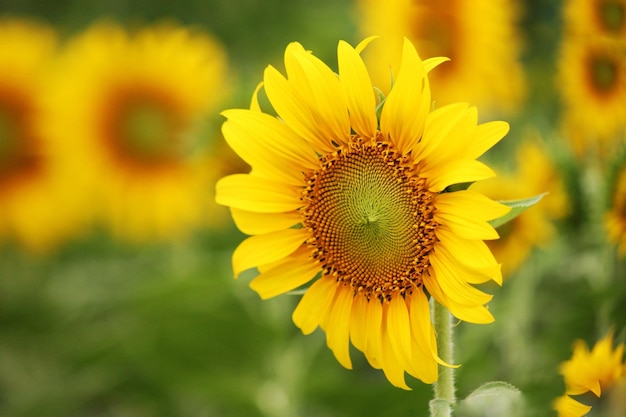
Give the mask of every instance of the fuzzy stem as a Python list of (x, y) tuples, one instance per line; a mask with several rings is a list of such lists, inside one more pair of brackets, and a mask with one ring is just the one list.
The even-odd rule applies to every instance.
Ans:
[[(455, 395), (454, 370), (455, 369), (439, 365), (439, 375), (438, 380), (434, 385), (434, 397), (430, 404), (430, 413), (431, 417), (450, 417), (452, 414), (452, 408), (456, 401)], [(444, 306), (433, 300), (433, 305), (434, 327), (438, 341), (438, 350), (439, 356), (445, 363), (453, 364), (453, 332), (451, 316), (449, 312)]]

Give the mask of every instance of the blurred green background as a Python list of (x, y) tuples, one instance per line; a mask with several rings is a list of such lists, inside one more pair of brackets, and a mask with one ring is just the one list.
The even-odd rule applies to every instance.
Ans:
[[(290, 318), (298, 297), (283, 296), (263, 302), (246, 286), (250, 276), (233, 281), (230, 264), (231, 251), (244, 237), (227, 219), (221, 227), (197, 230), (185, 240), (137, 246), (117, 241), (103, 231), (95, 231), (44, 256), (33, 255), (8, 242), (0, 246), (0, 415), (9, 417), (158, 416), (282, 417), (397, 416), (426, 415), (432, 387), (410, 379), (411, 393), (393, 388), (379, 371), (372, 370), (359, 352), (353, 352), (354, 371), (343, 369), (326, 347), (322, 331), (303, 337)], [(565, 389), (557, 365), (570, 357), (572, 342), (579, 337), (591, 344), (612, 324), (623, 341), (626, 324), (626, 290), (624, 262), (605, 241), (602, 226), (593, 222), (581, 190), (584, 174), (552, 133), (558, 111), (554, 87), (555, 49), (560, 33), (560, 1), (527, 1), (521, 27), (525, 41), (523, 59), (529, 83), (528, 105), (511, 119), (510, 141), (497, 147), (493, 159), (504, 165), (513, 159), (512, 152), (524, 126), (531, 124), (546, 132), (572, 199), (573, 212), (557, 224), (559, 234), (547, 245), (535, 251), (503, 287), (487, 288), (495, 296), (490, 305), (497, 322), (489, 325), (458, 324), (456, 342), (458, 395), (462, 398), (485, 381), (506, 380), (524, 391), (530, 416), (549, 416), (552, 400)], [(247, 107), (252, 92), (268, 63), (280, 68), (285, 44), (296, 39), (334, 67), (337, 40), (358, 43), (357, 17), (353, 2), (328, 0), (187, 0), (183, 1), (61, 0), (0, 0), (0, 15), (37, 18), (54, 26), (66, 38), (104, 17), (132, 27), (165, 20), (201, 27), (223, 42), (237, 86), (223, 107)]]

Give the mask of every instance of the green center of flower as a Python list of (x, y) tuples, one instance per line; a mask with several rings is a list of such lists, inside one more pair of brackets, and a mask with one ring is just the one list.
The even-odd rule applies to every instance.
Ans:
[(173, 121), (167, 111), (156, 103), (147, 102), (143, 103), (136, 103), (128, 108), (123, 117), (123, 137), (127, 148), (130, 153), (141, 160), (160, 160), (172, 155), (174, 151), (174, 140), (176, 133)]
[(110, 100), (108, 109), (103, 119), (106, 140), (108, 144), (112, 148), (114, 157), (134, 167), (151, 168), (156, 166), (176, 163), (181, 157), (182, 139), (182, 123), (179, 110), (174, 101), (162, 92), (156, 91), (146, 87), (121, 89)]
[(625, 7), (623, 2), (612, 0), (606, 0), (600, 2), (598, 11), (600, 22), (607, 31), (615, 33), (620, 31), (624, 26), (626, 12)]
[(367, 298), (390, 299), (393, 293), (410, 291), (421, 283), (421, 276), (429, 266), (428, 256), (436, 240), (435, 231), (437, 225), (433, 218), (435, 194), (426, 189), (424, 180), (415, 176), (410, 158), (399, 154), (388, 142), (364, 142), (354, 137), (349, 147), (339, 149), (334, 153), (321, 158), (321, 168), (312, 173), (308, 179), (308, 185), (303, 194), (303, 200), (306, 204), (302, 210), (305, 226), (312, 236), (308, 243), (313, 250), (313, 257), (321, 262), (324, 273), (352, 286), (356, 292), (363, 292)]
[(161, 103), (146, 101), (138, 101), (129, 104), (122, 115), (121, 126), (121, 140), (127, 154), (137, 161), (146, 164), (165, 162), (178, 156), (179, 131), (174, 118), (170, 110), (164, 107)]
[(617, 80), (617, 64), (607, 56), (596, 56), (591, 58), (590, 64), (591, 78), (593, 85), (597, 91), (604, 93), (608, 92), (612, 90)]

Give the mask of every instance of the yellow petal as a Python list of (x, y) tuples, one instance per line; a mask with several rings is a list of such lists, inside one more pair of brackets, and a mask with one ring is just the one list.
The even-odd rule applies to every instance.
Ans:
[(380, 123), (381, 131), (395, 143), (401, 152), (405, 154), (412, 150), (421, 138), (424, 130), (425, 121), (431, 106), (431, 97), (428, 82), (423, 64), (411, 42), (405, 38), (403, 46), (402, 58), (396, 82), (387, 97), (382, 111)]
[(368, 361), (373, 368), (377, 369), (381, 369), (382, 365), (382, 331), (383, 309), (381, 303), (378, 299), (371, 299), (368, 303), (366, 317), (366, 347), (365, 354)]
[(469, 307), (453, 302), (441, 288), (435, 274), (434, 270), (431, 269), (432, 273), (423, 275), (423, 281), (428, 291), (438, 302), (444, 306), (456, 317), (462, 320), (474, 323), (490, 323), (494, 321), (494, 319), (490, 312), (482, 306)]
[(553, 404), (553, 408), (557, 411), (559, 417), (582, 417), (586, 415), (591, 411), (592, 407), (581, 403), (575, 400), (568, 395), (564, 395), (557, 398)]
[(340, 41), (338, 47), (338, 63), (341, 87), (346, 98), (350, 117), (350, 122), (354, 131), (361, 136), (367, 138), (371, 138), (376, 135), (377, 127), (377, 121), (375, 111), (376, 103), (376, 99), (371, 81), (365, 65), (357, 52), (346, 42)]
[(336, 292), (335, 297), (332, 303), (325, 329), (327, 337), (327, 345), (333, 352), (336, 358), (341, 365), (348, 369), (352, 369), (352, 365), (349, 353), (349, 339), (350, 323), (352, 304), (354, 297), (352, 287), (345, 285), (340, 285)]
[(447, 163), (453, 160), (459, 159), (460, 155), (464, 154), (473, 141), (478, 121), (478, 111), (475, 106), (470, 106), (462, 112), (461, 116), (452, 127), (440, 146), (435, 151), (431, 156), (433, 163), (437, 165)]
[(354, 346), (359, 350), (363, 352), (366, 352), (367, 332), (367, 322), (366, 322), (368, 303), (366, 297), (361, 294), (357, 294), (354, 298), (353, 303), (350, 321), (350, 338)]
[[(386, 377), (393, 386), (407, 390), (412, 390), (406, 383), (404, 374), (406, 369), (401, 365), (400, 361), (396, 356), (391, 343), (391, 337), (386, 325), (383, 324), (381, 343), (382, 369)], [(387, 321), (386, 313), (383, 318), (383, 323)]]
[[(468, 240), (461, 237), (444, 228), (438, 228), (436, 233), (441, 245), (448, 249), (458, 262), (466, 266), (479, 274), (485, 275), (497, 283), (502, 284), (502, 276), (500, 266), (486, 244), (480, 240)], [(481, 280), (475, 283), (485, 282)]]
[(303, 251), (300, 255), (287, 258), (285, 262), (275, 267), (264, 272), (250, 282), (250, 287), (258, 293), (262, 299), (270, 298), (295, 289), (305, 284), (314, 278), (316, 274), (320, 272), (320, 265), (308, 258), (308, 251)]
[(459, 106), (455, 107), (459, 113), (453, 119), (440, 121), (446, 125), (443, 127), (433, 126), (433, 130), (439, 128), (444, 136), (436, 147), (425, 161), (429, 164), (429, 168), (444, 165), (459, 159), (468, 159), (464, 157), (465, 149), (472, 144), (477, 124), (477, 111), (476, 107), (465, 107)]
[(479, 324), (487, 324), (491, 323), (495, 320), (493, 316), (486, 307), (482, 306), (473, 306), (473, 307), (452, 303), (447, 306), (447, 307), (455, 317), (456, 317), (467, 322)]
[(239, 109), (234, 109), (221, 113), (229, 118), (222, 126), (223, 135), (229, 145), (243, 160), (249, 164), (258, 175), (268, 178), (281, 180), (290, 184), (299, 185), (303, 183), (303, 172), (318, 167), (318, 160), (316, 154), (307, 142), (298, 136), (282, 122), (273, 117), (263, 113)]
[(479, 161), (471, 159), (458, 159), (436, 166), (431, 165), (430, 167), (420, 171), (420, 176), (427, 178), (427, 185), (430, 190), (436, 192), (440, 192), (450, 185), (479, 181), (494, 177), (496, 175), (494, 171), (486, 165)]
[(597, 397), (601, 397), (601, 387), (600, 382), (599, 380), (595, 380), (591, 385), (587, 387), (590, 391), (594, 393)]
[(361, 54), (366, 47), (374, 40), (378, 38), (378, 36), (374, 35), (368, 37), (364, 39), (357, 45), (355, 49), (357, 53)]
[(312, 145), (314, 149), (320, 153), (332, 153), (335, 149), (330, 139), (323, 131), (319, 129), (316, 121), (309, 107), (303, 104), (304, 100), (299, 92), (294, 89), (283, 75), (278, 72), (274, 67), (269, 66), (265, 69), (264, 76), (264, 82), (266, 94), (273, 107), (281, 119), (302, 138)]
[(318, 58), (308, 52), (294, 52), (294, 58), (301, 67), (306, 77), (306, 81), (312, 94), (305, 102), (310, 105), (318, 128), (326, 137), (337, 143), (345, 143), (350, 135), (350, 121), (345, 97), (342, 93), (339, 79), (335, 73)]
[(461, 191), (441, 194), (436, 197), (437, 212), (458, 214), (457, 213), (461, 212), (469, 217), (479, 220), (486, 221), (495, 219), (505, 215), (510, 211), (510, 207), (494, 201), (480, 193), (470, 190), (463, 190)]
[(403, 298), (398, 293), (389, 303), (389, 307), (387, 317), (387, 329), (389, 336), (391, 346), (396, 356), (405, 369), (411, 366), (413, 360), (411, 352), (411, 330), (408, 310)]
[(469, 285), (459, 276), (455, 267), (455, 263), (454, 259), (450, 258), (445, 248), (441, 248), (431, 254), (429, 258), (431, 264), (435, 272), (436, 278), (442, 290), (448, 298), (456, 303), (467, 306), (479, 306), (484, 305), (492, 299), (492, 295), (487, 294)]
[(442, 63), (446, 62), (451, 60), (447, 57), (435, 57), (424, 60), (423, 62), (425, 70), (427, 73)]
[(216, 202), (219, 204), (254, 212), (269, 213), (276, 213), (292, 211), (304, 206), (300, 198), (298, 188), (294, 187), (278, 181), (274, 181), (246, 174), (235, 174), (223, 178), (218, 181), (216, 185)]
[(476, 240), (497, 239), (498, 235), (495, 230), (487, 221), (507, 213), (510, 209), (485, 197), (478, 193), (463, 191), (458, 192), (438, 194), (435, 203), (437, 208), (434, 217), (441, 227), (449, 230), (463, 238), (467, 239)]
[(259, 103), (258, 98), (258, 94), (260, 90), (263, 86), (263, 82), (260, 82), (255, 89), (252, 96), (250, 106), (250, 110), (257, 112), (261, 112), (260, 104)]
[(498, 234), (488, 223), (469, 220), (461, 217), (441, 214), (435, 217), (437, 222), (441, 224), (440, 228), (451, 232), (457, 234), (462, 238), (474, 240), (483, 240), (498, 239)]
[(436, 343), (432, 343), (432, 335), (434, 332), (430, 318), (430, 307), (428, 299), (420, 287), (412, 293), (407, 302), (408, 306), (411, 325), (411, 331), (416, 342), (419, 346), (421, 351), (429, 355), (428, 357), (445, 366), (451, 366), (439, 358), (437, 351), (437, 347)]
[(310, 334), (317, 328), (326, 315), (329, 307), (333, 299), (338, 286), (337, 282), (332, 278), (327, 276), (323, 276), (312, 284), (307, 290), (297, 306), (293, 313), (292, 318), (297, 327), (299, 327), (304, 334)]
[(442, 147), (448, 146), (445, 141), (455, 125), (464, 117), (465, 113), (469, 107), (467, 103), (455, 103), (438, 108), (430, 113), (429, 113), (425, 121), (423, 137), (416, 149), (416, 156), (417, 160), (432, 158), (434, 166), (437, 166), (438, 158), (435, 151)]
[(236, 277), (242, 272), (251, 268), (279, 260), (291, 254), (303, 244), (305, 240), (309, 238), (308, 232), (303, 229), (285, 229), (274, 232), (250, 237), (241, 242), (234, 252), (232, 257), (233, 271)]
[[(417, 344), (413, 338), (412, 341), (412, 354), (414, 358), (421, 358), (418, 360), (414, 360), (410, 367), (407, 369), (407, 373), (427, 384), (431, 384), (437, 381), (438, 375), (438, 363), (432, 358), (431, 352), (425, 351), (422, 349), (423, 347)], [(432, 341), (434, 341), (433, 337)]]
[(281, 213), (259, 213), (235, 208), (231, 208), (230, 211), (234, 222), (238, 229), (244, 233), (250, 235), (258, 235), (273, 232), (280, 230), (289, 228), (301, 222), (302, 218), (301, 214), (297, 211)]
[(473, 140), (465, 149), (465, 156), (471, 159), (477, 158), (496, 144), (509, 132), (509, 125), (507, 122), (499, 121), (494, 121), (478, 125), (475, 131)]

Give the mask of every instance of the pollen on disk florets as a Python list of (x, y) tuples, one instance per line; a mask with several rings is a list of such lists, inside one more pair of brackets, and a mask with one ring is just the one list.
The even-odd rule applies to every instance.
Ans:
[(430, 266), (429, 255), (436, 241), (435, 231), (438, 225), (433, 218), (435, 193), (428, 190), (424, 179), (417, 176), (411, 155), (403, 155), (394, 146), (380, 136), (370, 141), (354, 135), (347, 145), (339, 147), (333, 153), (320, 157), (320, 167), (306, 176), (307, 185), (302, 194), (302, 199), (305, 205), (301, 210), (304, 225), (312, 236), (307, 242), (312, 251), (312, 257), (321, 263), (323, 273), (332, 276), (370, 299), (390, 300), (393, 294), (409, 293), (422, 284), (422, 276)]

